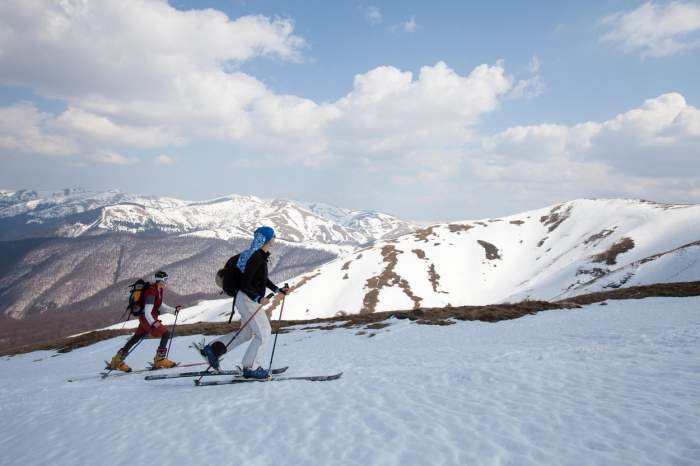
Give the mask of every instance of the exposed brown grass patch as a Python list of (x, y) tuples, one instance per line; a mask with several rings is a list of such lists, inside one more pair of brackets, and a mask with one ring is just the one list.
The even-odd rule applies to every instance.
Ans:
[(598, 263), (604, 262), (608, 265), (616, 265), (617, 256), (634, 248), (635, 244), (633, 240), (628, 237), (624, 237), (611, 246), (609, 249), (602, 253), (593, 256), (591, 261)]
[(481, 245), (484, 248), (487, 260), (501, 260), (502, 258), (499, 253), (499, 249), (494, 245), (485, 241), (481, 240), (477, 240), (477, 243)]
[(426, 257), (425, 251), (421, 249), (413, 249), (412, 252), (420, 259), (425, 259)]
[(398, 261), (398, 254), (403, 253), (394, 247), (389, 245), (383, 247), (381, 252), (386, 266), (383, 272), (379, 275), (368, 279), (366, 287), (370, 290), (365, 296), (363, 300), (363, 308), (360, 313), (372, 313), (376, 308), (378, 301), (379, 292), (383, 287), (396, 285), (400, 286), (409, 297), (416, 303), (417, 308), (421, 299), (414, 296), (406, 280), (401, 278), (398, 274), (395, 273), (394, 269)]
[(513, 224), (519, 226), (525, 223), (524, 221), (520, 220), (513, 220), (508, 223)]
[(376, 330), (388, 327), (391, 324), (383, 322), (379, 322), (377, 323), (370, 324), (365, 327), (365, 329), (372, 330)]
[(448, 227), (449, 231), (453, 233), (461, 234), (461, 232), (465, 232), (473, 228), (475, 228), (471, 225), (467, 224), (449, 224)]
[(431, 226), (429, 227), (417, 230), (414, 232), (414, 236), (418, 241), (422, 241), (427, 243), (429, 237), (435, 235), (435, 226)]
[(584, 244), (587, 245), (594, 242), (597, 243), (601, 240), (612, 234), (617, 227), (612, 228), (614, 229), (604, 229), (600, 232), (596, 234), (592, 235), (584, 241)]
[(565, 299), (568, 301), (583, 305), (590, 304), (607, 300), (640, 299), (651, 297), (683, 297), (700, 296), (700, 280), (693, 282), (666, 283), (622, 288), (601, 292), (597, 292)]
[(438, 290), (440, 283), (439, 284), (440, 279), (440, 275), (437, 272), (434, 264), (432, 262), (428, 270), (429, 280), (431, 284), (433, 289), (435, 293), (439, 292), (446, 293)]
[(601, 268), (599, 268), (595, 267), (597, 268), (587, 269), (578, 269), (576, 272), (576, 276), (583, 275), (589, 275), (597, 279), (607, 274), (608, 272)]
[[(266, 309), (266, 313), (269, 319), (271, 317), (274, 310), (281, 304), (284, 297), (283, 293), (279, 293), (274, 296), (268, 309)], [(299, 289), (306, 284), (315, 277), (319, 276), (321, 272), (318, 271), (312, 275), (305, 277), (295, 285), (290, 287), (290, 292), (294, 291)]]
[(548, 231), (552, 232), (566, 220), (570, 215), (573, 209), (571, 205), (563, 212), (560, 211), (563, 205), (559, 205), (551, 208), (549, 215), (543, 216), (540, 219), (540, 221), (543, 225), (548, 227)]
[(348, 261), (341, 267), (341, 270), (349, 270), (349, 267), (352, 262), (352, 260)]
[(396, 249), (393, 245), (387, 245), (382, 248), (381, 253), (384, 260), (385, 266), (384, 270), (378, 275), (372, 277), (367, 280), (366, 287), (369, 291), (365, 295), (363, 299), (363, 306), (360, 312), (365, 314), (374, 312), (378, 303), (379, 293), (382, 288), (390, 286), (399, 286), (404, 292), (414, 303), (415, 307), (419, 307), (422, 298), (414, 295), (407, 280), (398, 275), (394, 270), (398, 262), (398, 255), (404, 252)]

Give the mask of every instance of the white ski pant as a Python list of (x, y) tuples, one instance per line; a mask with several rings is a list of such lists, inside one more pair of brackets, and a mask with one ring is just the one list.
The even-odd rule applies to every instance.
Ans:
[[(230, 352), (240, 345), (252, 339), (252, 340), (245, 353), (242, 362), (242, 367), (255, 369), (263, 366), (259, 359), (259, 355), (263, 354), (271, 335), (271, 328), (270, 323), (264, 309), (261, 309), (235, 339), (229, 346), (227, 352)], [(238, 292), (235, 305), (239, 312), (241, 317), (241, 326), (253, 315), (260, 305), (252, 300), (243, 292)], [(214, 341), (219, 341), (226, 345), (237, 332), (233, 332), (220, 337)]]

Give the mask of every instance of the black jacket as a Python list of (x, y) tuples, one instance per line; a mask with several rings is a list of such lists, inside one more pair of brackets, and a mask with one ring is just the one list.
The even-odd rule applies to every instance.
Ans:
[(271, 253), (259, 249), (252, 254), (247, 263), (244, 271), (240, 280), (240, 285), (239, 289), (245, 293), (251, 300), (258, 302), (265, 294), (265, 289), (268, 288), (277, 293), (279, 289), (274, 283), (269, 280), (267, 263)]

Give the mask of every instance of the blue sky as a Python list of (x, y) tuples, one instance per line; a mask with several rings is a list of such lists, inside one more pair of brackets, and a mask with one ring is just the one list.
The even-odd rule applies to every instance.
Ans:
[(700, 88), (700, 2), (647, 2), (614, 0), (594, 2), (342, 2), (127, 0), (120, 2), (43, 2), (12, 0), (0, 5), (0, 189), (56, 189), (73, 185), (202, 200), (232, 193), (326, 202), (349, 208), (382, 210), (408, 219), (439, 221), (503, 215), (579, 197), (639, 197), (668, 202), (700, 202)]

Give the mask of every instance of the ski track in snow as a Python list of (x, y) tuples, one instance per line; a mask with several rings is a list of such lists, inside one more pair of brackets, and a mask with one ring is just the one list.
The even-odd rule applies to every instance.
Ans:
[[(426, 464), (535, 465), (700, 465), (700, 298), (654, 298), (588, 306), (580, 310), (550, 311), (500, 323), (462, 322), (447, 327), (418, 325), (398, 319), (372, 337), (354, 335), (358, 330), (296, 331), (279, 336), (274, 366), (291, 365), (288, 375), (318, 375), (345, 371), (341, 380), (329, 382), (286, 382), (197, 388), (187, 379), (145, 382), (142, 375), (67, 383), (65, 378), (99, 371), (102, 360), (110, 358), (126, 337), (116, 338), (57, 357), (50, 351), (0, 359), (0, 465), (185, 464), (275, 464), (422, 465)], [(187, 346), (194, 336), (175, 339), (171, 355), (184, 362), (196, 361), (196, 354)], [(151, 339), (140, 346), (128, 362), (139, 369), (153, 356), (157, 342)], [(243, 349), (238, 349), (222, 363), (226, 369), (239, 362)]]

